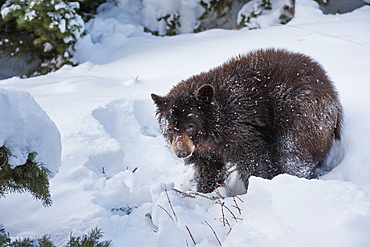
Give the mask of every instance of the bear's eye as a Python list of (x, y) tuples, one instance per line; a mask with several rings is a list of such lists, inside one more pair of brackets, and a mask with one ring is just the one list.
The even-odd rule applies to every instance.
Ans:
[(191, 124), (187, 126), (186, 131), (188, 135), (192, 135), (195, 131), (195, 126)]

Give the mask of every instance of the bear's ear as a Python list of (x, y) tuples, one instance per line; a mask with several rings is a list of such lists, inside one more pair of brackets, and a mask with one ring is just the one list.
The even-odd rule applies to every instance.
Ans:
[(209, 84), (206, 84), (202, 86), (196, 91), (196, 95), (195, 95), (197, 99), (203, 102), (210, 103), (213, 99), (215, 92), (215, 90), (213, 86)]
[(154, 102), (157, 106), (158, 109), (162, 111), (167, 101), (166, 98), (155, 94), (151, 94), (151, 96)]

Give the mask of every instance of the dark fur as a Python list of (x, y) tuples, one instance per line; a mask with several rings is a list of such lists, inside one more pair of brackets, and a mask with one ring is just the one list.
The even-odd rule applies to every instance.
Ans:
[(211, 192), (226, 179), (226, 163), (234, 164), (246, 186), (251, 175), (269, 179), (281, 173), (285, 173), (305, 178), (315, 177), (315, 170), (324, 163), (334, 139), (340, 139), (342, 110), (337, 94), (332, 83), (321, 66), (310, 58), (304, 55), (283, 50), (266, 49), (256, 51), (234, 59), (208, 72), (199, 74), (179, 83), (166, 96), (162, 97), (152, 94), (153, 99), (157, 106), (158, 120), (165, 136), (172, 145), (174, 152), (188, 164), (195, 164), (197, 187), (198, 192)]

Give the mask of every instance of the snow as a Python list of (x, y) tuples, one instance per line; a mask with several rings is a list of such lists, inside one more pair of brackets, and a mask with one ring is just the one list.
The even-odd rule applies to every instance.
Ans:
[(51, 43), (47, 42), (44, 44), (44, 52), (48, 52), (49, 51), (53, 49), (51, 48), (53, 48)]
[(25, 164), (29, 153), (37, 152), (35, 160), (45, 165), (50, 170), (52, 178), (57, 173), (61, 162), (61, 143), (60, 134), (56, 126), (47, 115), (35, 101), (32, 96), (28, 93), (16, 90), (6, 89), (0, 89), (0, 115), (3, 116), (0, 125), (1, 132), (0, 137), (0, 147), (4, 146), (13, 154), (8, 158), (9, 165), (16, 166)]
[[(245, 23), (250, 29), (267, 27), (273, 25), (277, 25), (281, 23), (280, 17), (282, 13), (285, 6), (289, 7), (292, 5), (290, 0), (276, 0), (270, 1), (272, 10), (266, 10), (261, 7), (263, 1), (258, 0), (254, 0), (246, 3), (241, 9), (238, 14), (238, 18), (237, 23), (242, 23), (242, 17), (251, 17), (249, 23)], [(254, 17), (252, 16), (257, 15)]]
[(2, 8), (1, 11), (2, 18), (4, 18), (10, 13), (8, 12), (14, 11), (18, 9), (21, 9), (21, 6), (19, 5), (12, 4), (11, 6)]
[(23, 18), (27, 21), (32, 21), (36, 16), (37, 18), (37, 14), (35, 10), (31, 10), (31, 11), (25, 13), (25, 18)]
[[(18, 99), (23, 103), (23, 112), (29, 114), (40, 113), (42, 122), (52, 125), (35, 105), (32, 96), (56, 125), (61, 135), (62, 150), (60, 171), (50, 180), (53, 206), (47, 208), (27, 194), (10, 194), (1, 199), (0, 221), (12, 237), (35, 237), (49, 233), (56, 246), (64, 246), (71, 232), (75, 235), (81, 234), (96, 226), (102, 228), (105, 239), (111, 239), (116, 246), (195, 246), (219, 246), (219, 242), (224, 246), (320, 246), (347, 246), (366, 247), (370, 241), (370, 134), (369, 128), (370, 114), (368, 110), (370, 89), (369, 78), (370, 35), (367, 24), (370, 20), (370, 6), (365, 6), (348, 14), (323, 15), (314, 1), (300, 0), (296, 2), (296, 16), (288, 25), (252, 30), (211, 30), (195, 34), (185, 34), (172, 37), (157, 37), (144, 33), (132, 1), (122, 1), (119, 7), (107, 6), (101, 9), (99, 16), (85, 26), (89, 34), (81, 39), (76, 48), (75, 59), (82, 64), (76, 67), (66, 66), (55, 72), (43, 76), (25, 79), (15, 77), (0, 81), (0, 87), (8, 102)], [(266, 47), (284, 48), (309, 55), (322, 64), (334, 82), (339, 92), (345, 115), (342, 140), (333, 147), (328, 164), (333, 169), (319, 179), (309, 180), (283, 175), (270, 180), (251, 177), (247, 195), (234, 172), (227, 182), (236, 197), (226, 188), (219, 189), (220, 198), (215, 192), (204, 197), (199, 194), (185, 197), (173, 188), (190, 194), (189, 189), (195, 190), (192, 168), (175, 157), (159, 132), (154, 113), (155, 109), (150, 97), (151, 93), (165, 95), (178, 81), (221, 64), (235, 55)], [(39, 154), (59, 147), (58, 140), (47, 135), (47, 128), (32, 124), (38, 133), (49, 137), (38, 143), (47, 146), (37, 150)], [(0, 108), (3, 119), (0, 124), (14, 123), (18, 104), (9, 109), (3, 102)], [(118, 11), (131, 4), (134, 8)]]
[(165, 35), (167, 27), (166, 22), (163, 18), (169, 15), (168, 22), (173, 21), (176, 16), (179, 16), (181, 24), (180, 26), (176, 28), (179, 33), (189, 33), (196, 29), (198, 24), (197, 19), (203, 14), (204, 10), (200, 5), (198, 0), (144, 0), (142, 4), (143, 7), (142, 12), (143, 13), (142, 17), (143, 25), (151, 31), (157, 31), (161, 35)]

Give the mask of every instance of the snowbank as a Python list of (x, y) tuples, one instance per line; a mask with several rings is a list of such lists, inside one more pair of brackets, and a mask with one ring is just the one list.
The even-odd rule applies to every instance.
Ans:
[(167, 187), (167, 192), (162, 188), (152, 189), (153, 197), (153, 205), (152, 212), (153, 222), (158, 228), (158, 237), (156, 246), (167, 246), (169, 242), (175, 246), (181, 246), (194, 243), (192, 239), (201, 246), (218, 246), (218, 240), (225, 246), (282, 246), (286, 247), (305, 246), (328, 246), (345, 247), (350, 246), (365, 247), (370, 241), (370, 235), (364, 233), (370, 229), (368, 210), (370, 205), (370, 186), (361, 187), (342, 181), (311, 181), (287, 175), (280, 175), (270, 181), (259, 178), (252, 177), (250, 181), (252, 185), (246, 195), (234, 197), (219, 198), (215, 195), (208, 195), (209, 199), (198, 195), (184, 198), (179, 193), (172, 191)]
[(351, 246), (364, 247), (370, 243), (370, 235), (366, 234), (370, 229), (369, 211), (370, 203), (370, 186), (361, 187), (347, 182), (335, 181), (306, 180), (286, 175), (280, 175), (270, 181), (257, 178), (251, 178), (251, 186), (246, 196), (240, 197), (244, 200), (243, 209), (243, 219), (239, 224), (235, 224), (232, 231), (222, 246), (243, 246), (247, 241), (250, 246), (288, 246), (345, 247)]
[(0, 147), (4, 146), (10, 151), (12, 155), (8, 160), (11, 165), (16, 166), (25, 164), (29, 153), (35, 152), (38, 154), (35, 160), (45, 165), (51, 172), (51, 177), (56, 174), (61, 163), (61, 139), (60, 134), (56, 126), (36, 102), (32, 96), (28, 93), (16, 90), (0, 89), (0, 114), (2, 118), (0, 121)]

